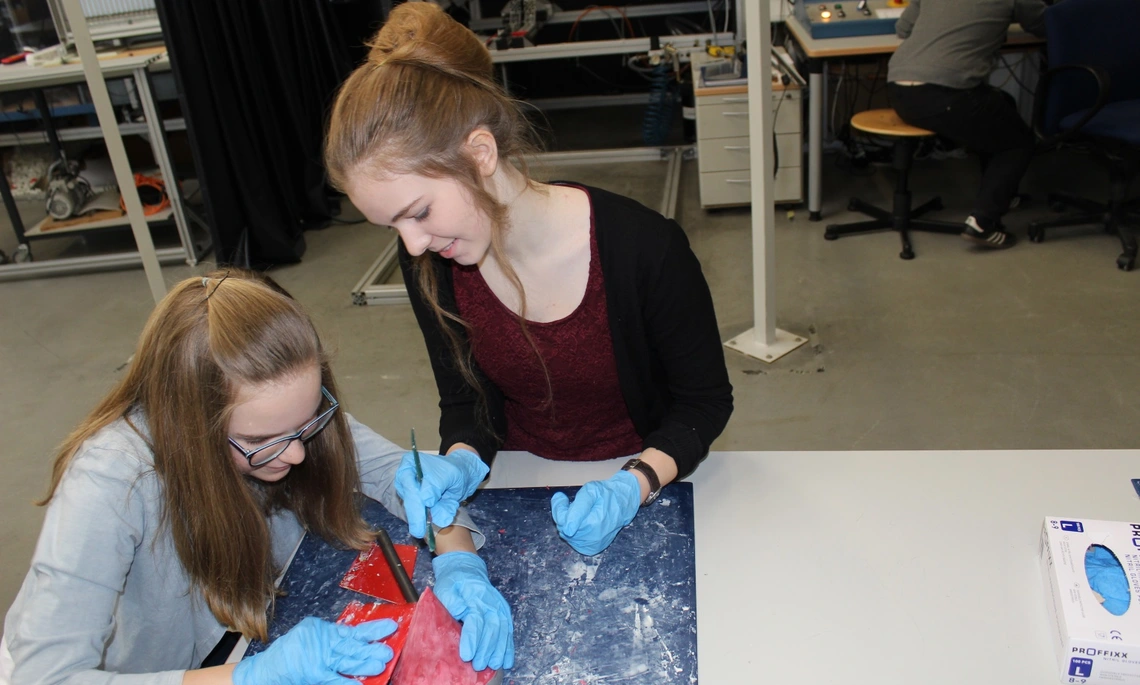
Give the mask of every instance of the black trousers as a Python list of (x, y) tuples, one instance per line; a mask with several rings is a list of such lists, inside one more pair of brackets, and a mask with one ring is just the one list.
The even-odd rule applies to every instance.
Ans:
[(983, 169), (979, 191), (972, 214), (984, 228), (993, 227), (1007, 211), (1034, 153), (1035, 139), (1031, 130), (1018, 113), (1014, 99), (1007, 93), (987, 84), (968, 89), (958, 89), (932, 84), (902, 86), (890, 83), (888, 92), (892, 106), (901, 118), (909, 124), (933, 131), (980, 155)]

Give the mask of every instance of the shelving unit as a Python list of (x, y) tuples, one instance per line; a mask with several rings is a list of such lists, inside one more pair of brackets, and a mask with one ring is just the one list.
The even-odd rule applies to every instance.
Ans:
[[(146, 121), (118, 124), (120, 135), (141, 135), (149, 140), (159, 172), (165, 182), (171, 207), (146, 219), (150, 226), (173, 222), (178, 233), (181, 248), (158, 250), (160, 262), (196, 264), (209, 247), (209, 229), (196, 232), (190, 222), (206, 227), (206, 223), (185, 208), (170, 156), (165, 132), (186, 128), (183, 119), (160, 120), (151, 85), (151, 71), (169, 71), (170, 65), (165, 53), (123, 56), (99, 61), (105, 79), (131, 78)], [(113, 254), (35, 262), (32, 258), (31, 241), (70, 237), (85, 233), (129, 229), (128, 217), (90, 222), (85, 224), (44, 230), (44, 220), (27, 230), (22, 222), (7, 180), (0, 169), (0, 192), (19, 243), (14, 261), (23, 263), (0, 265), (0, 281), (32, 275), (86, 271), (122, 266), (139, 257), (137, 253)], [(36, 99), (38, 112), (50, 112), (42, 90), (49, 87), (83, 83), (85, 79), (80, 64), (68, 64), (51, 67), (32, 67), (25, 64), (0, 66), (0, 91), (31, 90)], [(101, 127), (83, 126), (56, 130), (51, 117), (46, 116), (43, 131), (0, 134), (0, 146), (49, 143), (58, 158), (61, 141), (95, 139), (104, 136)]]
[[(45, 229), (46, 224), (50, 221), (46, 217), (30, 229), (25, 230), (25, 237), (32, 239), (40, 237), (49, 238), (68, 233), (83, 233), (103, 229), (123, 227), (126, 221), (126, 216), (87, 222), (79, 225), (67, 226)], [(173, 217), (173, 208), (166, 208), (146, 218), (147, 222), (153, 224), (168, 221)]]

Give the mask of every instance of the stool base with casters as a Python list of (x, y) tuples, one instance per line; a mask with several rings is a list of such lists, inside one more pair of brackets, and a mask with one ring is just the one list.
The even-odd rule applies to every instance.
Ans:
[(893, 230), (899, 233), (902, 247), (899, 257), (907, 261), (915, 257), (909, 238), (909, 231), (917, 231), (947, 234), (961, 234), (964, 224), (930, 220), (918, 218), (927, 212), (941, 210), (943, 206), (940, 198), (936, 197), (917, 207), (912, 208), (908, 179), (918, 139), (934, 133), (903, 123), (892, 109), (863, 111), (853, 117), (851, 123), (854, 128), (867, 132), (894, 138), (892, 167), (897, 171), (892, 210), (886, 210), (856, 198), (849, 200), (848, 210), (860, 212), (874, 218), (869, 221), (827, 225), (823, 237), (828, 240), (837, 240), (840, 236), (887, 230)]

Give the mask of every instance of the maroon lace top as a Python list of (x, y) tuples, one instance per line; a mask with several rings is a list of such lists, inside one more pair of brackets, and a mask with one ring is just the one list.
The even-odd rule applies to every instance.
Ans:
[(461, 317), (470, 324), (469, 334), (475, 360), (487, 377), (503, 392), (507, 430), (503, 450), (525, 450), (549, 459), (568, 461), (594, 461), (641, 453), (643, 439), (636, 433), (620, 389), (608, 320), (603, 275), (599, 259), (593, 216), (591, 212), (589, 277), (583, 300), (573, 312), (561, 320), (545, 323), (527, 322), (527, 327), (547, 367), (550, 380), (549, 390), (538, 358), (524, 336), (516, 316), (494, 295), (477, 268), (452, 264), (457, 309)]

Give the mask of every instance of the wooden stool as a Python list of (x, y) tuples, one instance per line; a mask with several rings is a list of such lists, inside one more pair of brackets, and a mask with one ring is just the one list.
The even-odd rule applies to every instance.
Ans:
[(888, 211), (855, 198), (851, 198), (847, 210), (862, 212), (874, 220), (826, 226), (824, 237), (828, 240), (836, 240), (841, 236), (889, 229), (899, 232), (902, 244), (901, 258), (907, 260), (915, 258), (908, 235), (910, 230), (949, 234), (961, 234), (965, 224), (936, 221), (917, 218), (928, 212), (943, 209), (941, 197), (936, 197), (916, 208), (911, 209), (911, 194), (908, 188), (908, 177), (918, 140), (935, 134), (930, 131), (912, 126), (902, 121), (893, 109), (876, 109), (858, 113), (851, 118), (851, 126), (859, 131), (894, 138), (892, 166), (897, 172), (894, 196), (893, 211)]

